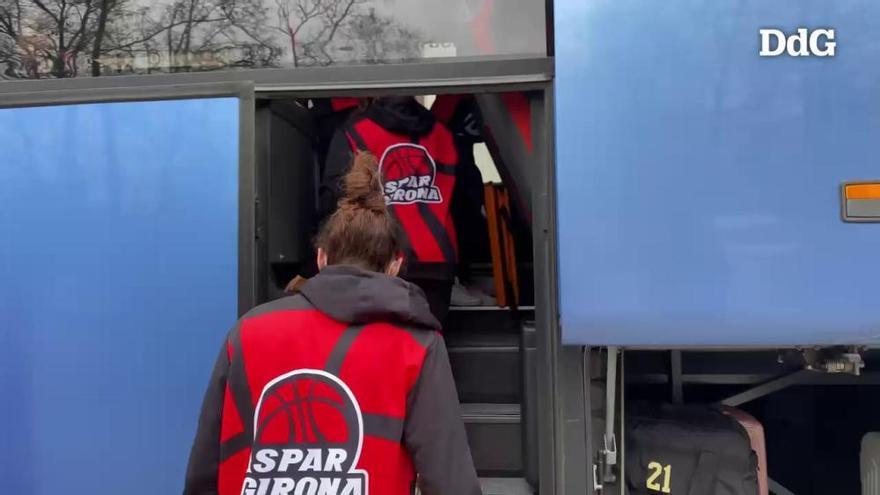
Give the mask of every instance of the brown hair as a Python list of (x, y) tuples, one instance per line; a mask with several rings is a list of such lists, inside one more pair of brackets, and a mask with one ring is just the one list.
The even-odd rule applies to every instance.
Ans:
[(403, 234), (399, 225), (386, 207), (377, 160), (371, 153), (361, 152), (354, 157), (351, 169), (344, 178), (344, 194), (338, 204), (338, 208), (321, 227), (316, 240), (316, 245), (327, 253), (328, 265), (341, 264), (353, 265), (365, 269), (382, 273), (391, 262), (399, 256), (404, 248)]

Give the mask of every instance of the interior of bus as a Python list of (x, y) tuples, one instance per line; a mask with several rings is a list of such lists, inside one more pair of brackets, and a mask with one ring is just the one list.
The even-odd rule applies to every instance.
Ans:
[[(459, 168), (475, 166), (479, 178), (466, 184), (458, 178), (456, 188), (480, 199), (455, 221), (460, 250), (456, 281), (444, 332), (474, 461), (487, 493), (533, 493), (538, 483), (536, 413), (537, 406), (533, 252), (530, 216), (531, 174), (541, 171), (537, 139), (533, 134), (533, 108), (540, 103), (542, 93), (507, 92), (413, 97), (443, 120), (450, 120), (459, 108), (464, 110), (472, 136), (465, 145), (458, 144)], [(364, 111), (370, 100), (367, 96), (326, 98), (258, 97), (256, 103), (256, 150), (257, 186), (266, 200), (257, 211), (257, 304), (285, 296), (289, 283), (298, 276), (308, 277), (314, 273), (312, 240), (320, 222), (318, 199), (322, 171), (332, 137), (354, 113)]]

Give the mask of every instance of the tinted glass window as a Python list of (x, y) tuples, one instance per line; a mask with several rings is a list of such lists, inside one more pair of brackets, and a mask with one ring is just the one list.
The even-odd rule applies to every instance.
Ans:
[(546, 54), (545, 2), (541, 0), (104, 0), (25, 0), (16, 2), (0, 0), (0, 77), (7, 79), (72, 77), (224, 70), (243, 68), (286, 68), (357, 63), (385, 63), (413, 61), (429, 57), (540, 55)]

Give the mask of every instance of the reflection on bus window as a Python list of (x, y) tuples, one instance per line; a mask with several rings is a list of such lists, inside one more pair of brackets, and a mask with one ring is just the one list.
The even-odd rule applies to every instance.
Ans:
[(370, 64), (414, 61), (427, 57), (472, 57), (476, 56), (546, 55), (545, 2), (541, 0), (324, 0), (145, 0), (90, 2), (51, 2), (24, 0), (0, 9), (0, 79), (35, 79), (226, 70), (248, 68), (288, 68), (356, 64)]

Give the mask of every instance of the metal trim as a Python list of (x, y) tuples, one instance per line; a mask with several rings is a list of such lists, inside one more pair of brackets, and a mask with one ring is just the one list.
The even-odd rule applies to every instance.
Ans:
[(255, 105), (255, 139), (254, 143), (255, 153), (254, 187), (255, 221), (254, 243), (255, 249), (253, 266), (255, 289), (255, 304), (266, 303), (269, 299), (269, 252), (268, 231), (269, 217), (268, 213), (269, 193), (269, 153), (272, 110), (265, 102), (257, 101)]
[(255, 96), (253, 86), (248, 84), (240, 87), (238, 95), (239, 101), (239, 258), (239, 274), (238, 309), (239, 317), (256, 305), (258, 295), (259, 281), (255, 269), (257, 261), (257, 209), (259, 196), (257, 191), (256, 150), (255, 134), (256, 128), (256, 119)]
[[(763, 373), (747, 374), (723, 373), (721, 374), (682, 374), (682, 384), (687, 385), (760, 385), (776, 379), (780, 376)], [(809, 386), (866, 385), (880, 385), (880, 373), (874, 372), (863, 373), (857, 376), (842, 374), (827, 374), (813, 371), (814, 377), (806, 378), (795, 384)], [(669, 385), (670, 381), (668, 375), (656, 373), (641, 374), (631, 375), (627, 384), (650, 385)]]
[[(542, 406), (538, 410), (539, 452), (539, 493), (551, 495), (565, 493), (565, 441), (569, 436), (563, 420), (563, 410), (560, 392), (562, 388), (560, 374), (564, 373), (561, 357), (563, 351), (559, 326), (555, 186), (555, 115), (554, 90), (552, 85), (547, 85), (541, 98), (533, 101), (532, 112), (534, 121), (533, 129), (544, 129), (535, 138), (535, 155), (546, 165), (537, 169), (533, 177), (536, 181), (532, 190), (532, 225), (535, 283), (535, 322), (537, 329), (538, 389), (538, 401)], [(584, 449), (588, 452), (586, 461), (590, 462), (590, 449)], [(589, 408), (589, 397), (582, 404)]]
[(488, 424), (520, 424), (521, 420), (521, 408), (519, 404), (500, 404), (478, 403), (461, 404), (462, 418), (465, 423)]
[[(590, 488), (594, 484), (592, 468), (593, 423), (590, 417), (592, 412), (589, 404), (591, 393), (591, 369), (585, 369), (585, 365), (593, 367), (593, 359), (588, 348), (568, 346), (559, 349), (558, 380), (557, 388), (560, 392), (555, 405), (562, 420), (554, 425), (564, 436), (557, 438), (552, 437), (546, 438), (544, 433), (540, 433), (539, 448), (544, 446), (554, 452), (554, 464), (550, 464), (543, 457), (539, 458), (539, 483), (542, 487), (548, 485), (553, 489), (553, 494), (593, 494)], [(548, 427), (546, 421), (539, 424), (540, 427)], [(543, 472), (551, 468), (556, 469), (548, 474)], [(541, 403), (541, 408), (548, 408), (547, 404)], [(557, 411), (547, 411), (549, 416)], [(541, 488), (538, 493), (547, 493)], [(551, 475), (556, 479), (545, 479)]]
[[(764, 373), (742, 374), (729, 373), (717, 374), (682, 374), (680, 379), (682, 385), (690, 385), (694, 384), (705, 385), (751, 385), (758, 384), (774, 379), (777, 375)], [(629, 375), (628, 384), (651, 385), (672, 385), (669, 374), (663, 373), (638, 373)]]
[(29, 91), (11, 92), (3, 92), (5, 84), (19, 84), (17, 83), (0, 83), (0, 108), (28, 107), (58, 105), (95, 103), (207, 98), (230, 96), (241, 98), (243, 94), (253, 94), (253, 85), (248, 82), (218, 82), (216, 83), (186, 84), (161, 84), (138, 86), (124, 86), (108, 88), (54, 89), (38, 90), (32, 87)]
[(768, 478), (768, 486), (770, 493), (777, 495), (794, 495), (794, 493), (789, 490), (779, 483), (772, 478)]
[(547, 56), (554, 56), (556, 51), (555, 20), (555, 12), (553, 0), (545, 0), (546, 35)]
[(789, 387), (803, 382), (816, 372), (806, 370), (802, 370), (786, 375), (782, 376), (767, 382), (748, 389), (742, 392), (724, 399), (720, 403), (727, 406), (736, 407)]
[[(419, 88), (435, 88), (438, 93), (463, 92), (488, 85), (514, 85), (523, 88), (541, 88), (554, 77), (554, 59), (547, 57), (512, 57), (499, 59), (435, 59), (429, 62), (401, 64), (346, 66), (288, 69), (259, 69), (161, 75), (129, 76), (111, 76), (47, 80), (31, 80), (0, 82), (0, 106), (32, 105), (42, 103), (67, 103), (83, 101), (118, 101), (126, 98), (136, 89), (150, 88), (145, 94), (155, 94), (158, 87), (170, 88), (162, 94), (169, 96), (177, 92), (180, 96), (193, 97), (182, 93), (189, 88), (221, 84), (252, 84), (258, 93), (295, 93), (299, 96), (324, 96), (334, 93), (355, 96), (366, 91), (371, 94), (415, 92)], [(71, 100), (73, 94), (84, 95)]]
[[(782, 344), (776, 345), (772, 344), (739, 345), (727, 347), (721, 344), (703, 345), (666, 345), (662, 344), (652, 345), (631, 345), (619, 346), (619, 348), (629, 351), (665, 351), (678, 350), (690, 352), (698, 351), (715, 352), (747, 352), (790, 349), (795, 350), (812, 347), (834, 347), (839, 345), (839, 343), (831, 342), (817, 342), (797, 345), (789, 344)], [(873, 343), (860, 344), (859, 347), (870, 349), (880, 349), (880, 343), (872, 342)]]
[(681, 404), (684, 402), (683, 387), (682, 354), (681, 350), (674, 350), (670, 352), (670, 377), (672, 402), (675, 404)]
[(593, 461), (593, 432), (591, 398), (592, 393), (591, 389), (592, 381), (592, 351), (588, 346), (582, 349), (583, 356), (582, 387), (582, 410), (581, 412), (584, 424), (584, 434), (583, 443), (584, 457), (583, 464), (586, 468), (586, 485), (582, 491), (588, 494), (594, 493), (600, 487), (604, 487), (604, 483), (600, 482), (603, 478), (602, 473), (599, 472), (599, 466)]

